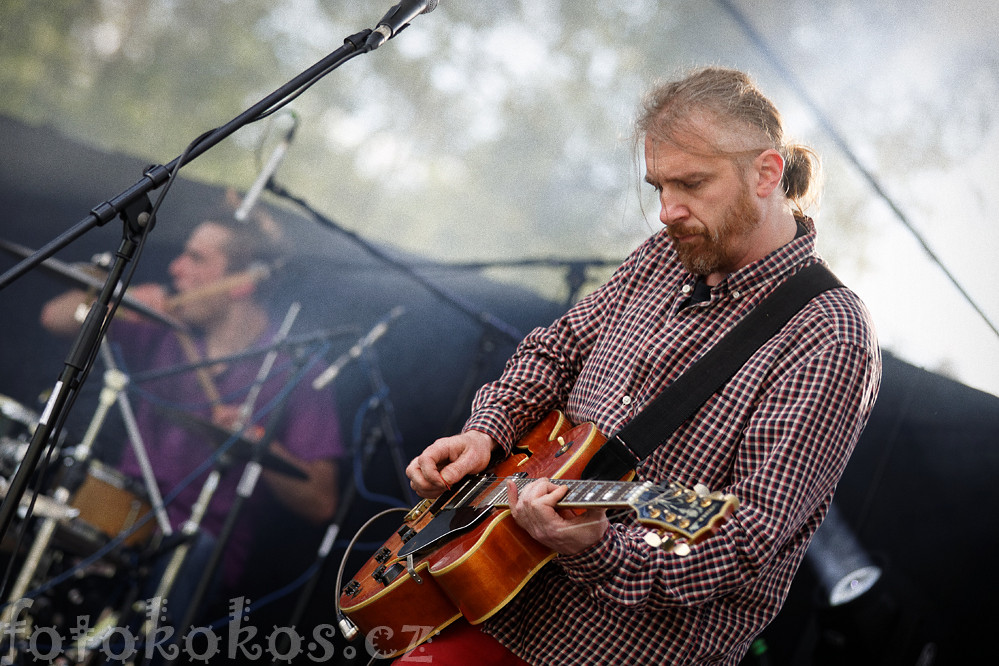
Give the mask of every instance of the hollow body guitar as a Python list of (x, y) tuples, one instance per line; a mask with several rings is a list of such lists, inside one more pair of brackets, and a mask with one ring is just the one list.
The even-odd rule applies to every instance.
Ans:
[(483, 622), (507, 604), (556, 553), (532, 539), (513, 519), (508, 508), (506, 480), (513, 477), (519, 489), (536, 478), (549, 478), (570, 488), (560, 507), (630, 507), (642, 523), (654, 529), (645, 540), (681, 555), (689, 551), (689, 546), (709, 536), (738, 507), (734, 496), (702, 495), (675, 483), (657, 484), (622, 481), (584, 481), (578, 479), (588, 461), (606, 440), (592, 424), (572, 425), (561, 412), (554, 411), (530, 431), (511, 456), (485, 472), (467, 477), (455, 488), (435, 500), (424, 500), (408, 513), (401, 528), (368, 560), (340, 593), (339, 608), (365, 638), (369, 652), (382, 657), (393, 657), (417, 646), (463, 615), (472, 625)]

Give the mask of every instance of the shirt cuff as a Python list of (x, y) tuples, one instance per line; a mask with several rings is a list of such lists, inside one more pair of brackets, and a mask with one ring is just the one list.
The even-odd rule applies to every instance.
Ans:
[(571, 581), (583, 584), (595, 584), (610, 579), (623, 567), (626, 556), (625, 537), (620, 533), (621, 525), (612, 523), (611, 528), (606, 531), (600, 541), (589, 548), (574, 555), (558, 555), (556, 560)]
[(514, 429), (505, 413), (498, 408), (486, 407), (478, 410), (470, 417), (463, 427), (462, 432), (466, 432), (470, 430), (476, 430), (487, 434), (504, 449), (507, 455), (510, 453), (514, 436)]

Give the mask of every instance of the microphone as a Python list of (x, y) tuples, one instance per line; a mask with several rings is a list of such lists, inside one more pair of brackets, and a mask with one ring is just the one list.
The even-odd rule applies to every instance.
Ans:
[(396, 306), (363, 337), (359, 340), (345, 353), (339, 357), (324, 371), (313, 380), (312, 387), (316, 390), (321, 390), (336, 378), (348, 362), (359, 357), (364, 349), (372, 345), (386, 333), (391, 322), (402, 314), (406, 309), (402, 306)]
[(285, 133), (249, 190), (241, 204), (234, 214), (235, 219), (241, 222), (245, 221), (260, 195), (269, 183), (283, 159), (290, 145), (297, 127), (297, 120), (292, 115), (293, 123)]
[(431, 12), (437, 7), (439, 0), (402, 0), (389, 10), (366, 40), (365, 46), (370, 50), (374, 50), (385, 42), (394, 37), (412, 21), (418, 15)]

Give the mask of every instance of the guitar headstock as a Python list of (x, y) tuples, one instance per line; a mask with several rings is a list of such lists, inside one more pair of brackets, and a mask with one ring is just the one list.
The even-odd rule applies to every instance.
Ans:
[[(637, 514), (638, 520), (648, 526), (654, 527), (675, 546), (677, 536), (685, 544), (695, 544), (713, 534), (738, 507), (738, 499), (732, 494), (707, 493), (702, 489), (688, 489), (674, 482), (664, 486), (648, 483), (641, 486), (628, 501)], [(647, 539), (651, 545), (658, 547), (662, 540), (650, 533)]]

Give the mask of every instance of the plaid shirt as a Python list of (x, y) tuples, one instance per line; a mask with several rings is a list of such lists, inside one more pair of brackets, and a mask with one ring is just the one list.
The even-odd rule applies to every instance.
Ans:
[[(880, 383), (880, 354), (868, 312), (855, 294), (843, 288), (827, 291), (812, 300), (719, 391), (637, 469), (639, 479), (672, 480), (736, 494), (741, 507), (716, 533), (683, 558), (649, 546), (641, 537), (648, 531), (630, 516), (612, 516), (612, 527), (595, 546), (575, 556), (560, 556), (543, 568), (509, 604), (482, 627), (531, 664), (737, 664), (753, 639), (778, 612), (809, 541), (828, 508), (837, 482), (872, 409)], [(762, 260), (729, 275), (703, 302), (685, 306), (695, 280), (680, 264), (665, 232), (651, 237), (634, 252), (607, 282), (549, 327), (530, 332), (510, 360), (501, 378), (478, 391), (466, 429), (483, 430), (508, 447), (553, 408), (562, 408), (573, 422), (592, 421), (605, 434), (616, 432), (790, 274), (820, 260), (814, 250), (815, 230), (811, 220), (803, 220), (807, 232)]]

